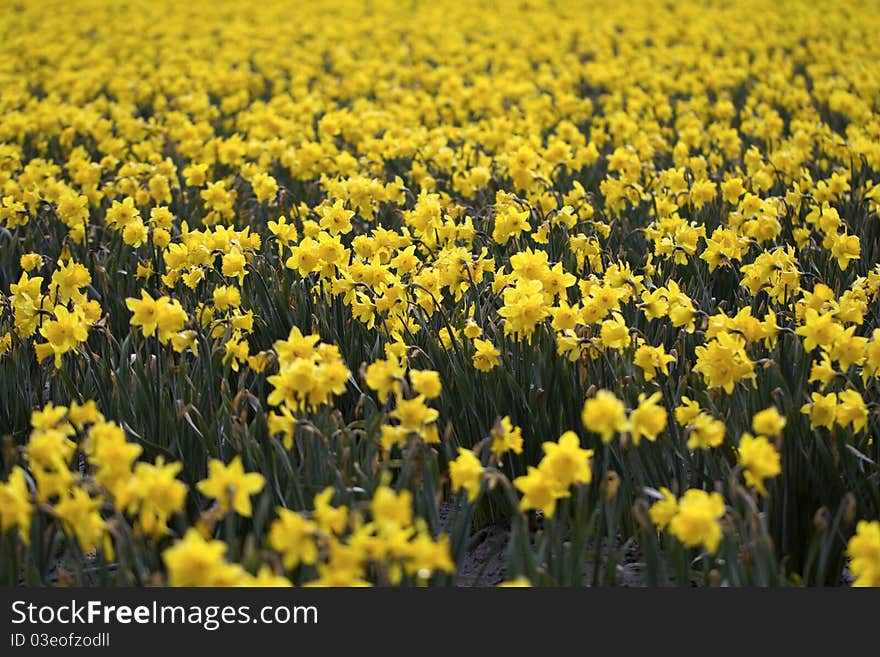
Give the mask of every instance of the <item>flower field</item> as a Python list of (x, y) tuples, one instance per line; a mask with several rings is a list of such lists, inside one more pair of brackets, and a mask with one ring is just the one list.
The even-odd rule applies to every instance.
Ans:
[(0, 10), (0, 581), (5, 585), (202, 586), (444, 586), (468, 584), (461, 572), (480, 530), (494, 528), (504, 585), (613, 586), (627, 569), (648, 586), (880, 586), (880, 11), (874, 2), (559, 2), (276, 0), (262, 2), (139, 0), (16, 1)]

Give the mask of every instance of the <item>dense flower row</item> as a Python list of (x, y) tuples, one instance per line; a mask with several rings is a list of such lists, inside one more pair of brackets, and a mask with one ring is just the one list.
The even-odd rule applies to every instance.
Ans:
[(0, 434), (8, 437), (0, 461), (0, 512), (5, 580), (51, 581), (59, 568), (83, 581), (182, 584), (443, 584), (453, 582), (473, 526), (503, 518), (511, 521), (505, 556), (511, 583), (580, 584), (586, 556), (606, 550), (615, 564), (628, 540), (637, 544), (653, 584), (672, 578), (731, 584), (833, 583), (880, 584), (880, 418), (880, 77), (876, 70), (878, 17), (855, 0), (822, 9), (798, 0), (771, 3), (532, 2), (498, 11), (452, 0), (429, 3), (273, 1), (246, 8), (237, 3), (91, 0), (77, 3), (30, 2), (0, 16)]

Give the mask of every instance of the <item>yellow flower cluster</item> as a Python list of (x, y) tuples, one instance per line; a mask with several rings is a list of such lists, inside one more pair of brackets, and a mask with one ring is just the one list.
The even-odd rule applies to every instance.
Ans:
[(871, 522), (861, 521), (858, 525), (856, 534), (850, 540), (848, 544), (848, 553), (851, 558), (851, 569), (856, 578), (853, 585), (875, 587), (880, 586), (880, 522), (875, 521)]
[(608, 443), (618, 433), (628, 432), (637, 446), (643, 437), (655, 442), (660, 434), (667, 426), (667, 410), (660, 405), (661, 393), (657, 392), (648, 397), (641, 393), (638, 398), (638, 405), (628, 415), (624, 404), (613, 392), (604, 389), (598, 391), (595, 396), (585, 401), (581, 416), (584, 427), (594, 433), (599, 434), (603, 442)]
[(269, 395), (267, 401), (272, 406), (279, 407), (280, 412), (270, 416), (269, 420), (272, 433), (281, 433), (289, 445), (295, 424), (291, 413), (304, 409), (313, 409), (322, 404), (329, 402), (332, 395), (343, 393), (350, 374), (335, 345), (320, 343), (320, 336), (313, 334), (305, 336), (294, 326), (286, 340), (275, 340), (273, 347), (279, 366), (278, 373), (266, 378), (274, 389)]
[(39, 361), (53, 356), (55, 368), (62, 366), (62, 356), (79, 348), (87, 339), (89, 330), (100, 318), (102, 310), (98, 300), (88, 298), (84, 290), (93, 282), (88, 268), (68, 258), (58, 262), (47, 285), (44, 288), (44, 276), (29, 276), (28, 273), (42, 266), (42, 257), (26, 254), (21, 257), (22, 272), (18, 282), (10, 285), (15, 332), (20, 338), (31, 338), (37, 333), (45, 342), (33, 342)]
[[(107, 421), (91, 400), (84, 404), (73, 403), (68, 407), (49, 404), (41, 411), (35, 411), (31, 419), (32, 429), (26, 451), (28, 469), (33, 476), (33, 491), (23, 485), (23, 475), (20, 468), (16, 469), (5, 487), (4, 497), (16, 503), (9, 508), (9, 518), (4, 514), (4, 524), (13, 523), (26, 541), (32, 506), (28, 503), (33, 492), (33, 505), (49, 504), (67, 532), (75, 536), (84, 553), (101, 546), (112, 556), (111, 527), (121, 518), (106, 518), (101, 509), (108, 504), (130, 521), (136, 532), (158, 539), (169, 533), (167, 522), (184, 507), (187, 486), (176, 478), (183, 466), (179, 463), (166, 464), (160, 456), (154, 463), (138, 460), (144, 450), (140, 445), (127, 439), (124, 431), (117, 424)], [(86, 458), (83, 467), (78, 467), (74, 456), (78, 452)]]
[[(133, 530), (158, 540), (168, 533), (168, 519), (183, 510), (188, 487), (176, 478), (183, 464), (137, 461), (143, 448), (127, 439), (123, 428), (106, 420), (93, 402), (62, 407), (51, 405), (33, 415), (26, 463), (35, 480), (31, 484), (23, 468), (16, 466), (6, 483), (0, 484), (0, 530), (17, 530), (24, 543), (29, 545), (31, 520), (38, 505), (48, 505), (64, 530), (74, 537), (84, 553), (101, 548), (110, 559), (114, 554), (113, 540), (130, 519)], [(314, 510), (304, 515), (281, 507), (266, 536), (267, 543), (281, 558), (284, 568), (276, 569), (264, 562), (255, 575), (225, 559), (226, 543), (210, 538), (211, 513), (206, 512), (201, 522), (162, 553), (171, 586), (291, 585), (277, 570), (289, 571), (301, 564), (318, 566), (314, 585), (347, 586), (367, 584), (366, 570), (370, 564), (382, 568), (384, 581), (397, 584), (404, 573), (425, 582), (436, 572), (454, 572), (447, 535), (434, 540), (422, 519), (414, 517), (411, 493), (380, 486), (363, 511), (331, 506), (334, 490), (328, 487), (314, 498)], [(245, 517), (252, 516), (251, 496), (261, 491), (266, 481), (261, 474), (245, 471), (238, 456), (228, 465), (213, 459), (208, 465), (208, 477), (197, 484), (198, 491), (216, 501), (221, 516), (233, 511)], [(87, 458), (85, 469), (75, 467), (73, 455), (79, 451)], [(114, 512), (107, 518), (106, 507)]]
[(752, 429), (759, 435), (755, 436), (749, 433), (745, 433), (740, 437), (738, 463), (743, 467), (746, 483), (754, 487), (763, 495), (768, 495), (764, 483), (765, 479), (777, 476), (781, 473), (781, 456), (770, 442), (769, 437), (780, 437), (787, 422), (774, 406), (755, 414), (752, 420)]
[(278, 516), (267, 533), (270, 545), (282, 555), (284, 567), (289, 570), (300, 564), (316, 565), (319, 577), (309, 584), (323, 586), (358, 586), (369, 585), (365, 577), (369, 564), (381, 570), (381, 580), (396, 585), (404, 574), (425, 582), (436, 572), (454, 572), (455, 566), (451, 559), (448, 535), (434, 541), (422, 520), (413, 517), (411, 494), (407, 491), (397, 493), (386, 486), (381, 486), (375, 491), (369, 506), (369, 521), (364, 513), (329, 505), (334, 493), (332, 488), (326, 489), (315, 498), (314, 511), (309, 518), (287, 509), (278, 508)]
[(708, 493), (699, 489), (688, 489), (678, 501), (668, 488), (661, 488), (663, 498), (652, 505), (650, 511), (651, 519), (661, 531), (668, 526), (671, 533), (686, 546), (691, 547), (704, 546), (708, 552), (714, 554), (717, 550), (722, 537), (722, 530), (720, 519), (725, 515), (725, 507), (723, 499), (717, 492)]
[(542, 444), (544, 455), (537, 467), (529, 467), (527, 475), (517, 477), (513, 482), (514, 486), (524, 494), (520, 506), (521, 510), (540, 509), (548, 517), (552, 517), (556, 508), (557, 500), (569, 496), (571, 485), (588, 484), (592, 481), (592, 470), (590, 461), (594, 453), (593, 449), (583, 449), (577, 434), (572, 431), (566, 431), (556, 442), (546, 441)]

